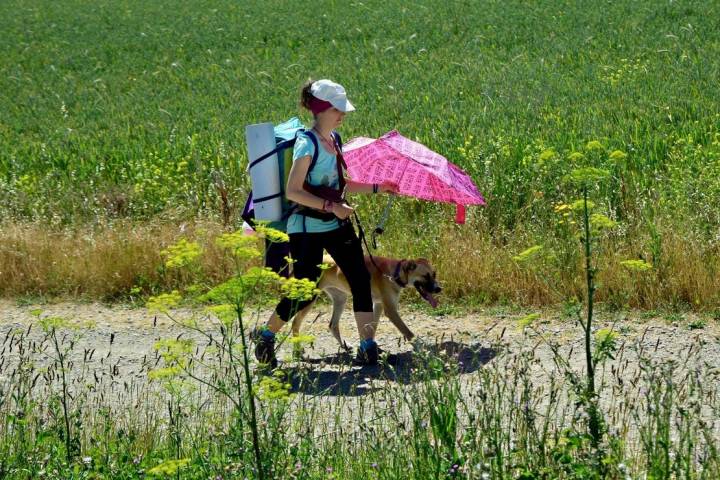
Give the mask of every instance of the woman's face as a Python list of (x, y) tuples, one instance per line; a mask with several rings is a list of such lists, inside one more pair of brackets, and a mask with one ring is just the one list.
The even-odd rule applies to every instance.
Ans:
[(322, 112), (317, 115), (317, 120), (320, 125), (321, 126), (328, 129), (334, 129), (341, 125), (346, 114), (346, 113), (339, 110), (334, 107), (330, 107), (330, 108)]

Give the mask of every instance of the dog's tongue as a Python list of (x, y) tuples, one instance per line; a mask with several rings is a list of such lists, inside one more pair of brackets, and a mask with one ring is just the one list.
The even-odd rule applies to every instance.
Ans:
[(436, 298), (430, 293), (426, 291), (422, 291), (422, 296), (433, 308), (437, 308), (438, 304), (438, 302)]

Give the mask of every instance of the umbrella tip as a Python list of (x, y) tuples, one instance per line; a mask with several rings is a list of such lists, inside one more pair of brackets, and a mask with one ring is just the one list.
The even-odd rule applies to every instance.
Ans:
[(466, 210), (464, 205), (460, 204), (456, 204), (456, 211), (455, 222), (458, 224), (465, 224), (466, 220)]

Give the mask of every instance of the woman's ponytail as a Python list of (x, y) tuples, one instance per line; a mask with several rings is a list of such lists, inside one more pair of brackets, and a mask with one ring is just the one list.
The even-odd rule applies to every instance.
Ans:
[(308, 110), (311, 110), (310, 103), (314, 97), (311, 91), (312, 84), (314, 83), (314, 80), (310, 79), (302, 86), (300, 98), (300, 106)]

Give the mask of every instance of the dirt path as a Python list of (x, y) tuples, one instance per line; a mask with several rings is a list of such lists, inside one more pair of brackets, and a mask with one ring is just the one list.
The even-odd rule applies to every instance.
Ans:
[[(305, 348), (303, 361), (292, 361), (291, 345), (283, 344), (279, 351), (282, 368), (299, 400), (293, 403), (294, 408), (328, 413), (316, 426), (321, 436), (342, 424), (360, 430), (368, 422), (367, 403), (372, 404), (372, 420), (380, 425), (388, 415), (398, 415), (396, 397), (422, 387), (415, 372), (425, 369), (428, 351), (460, 373), (459, 384), (463, 398), (468, 399), (499, 384), (520, 386), (523, 374), (530, 379), (534, 409), (541, 411), (552, 403), (558, 406), (553, 415), (558, 425), (566, 425), (575, 408), (565, 376), (557, 368), (552, 350), (540, 336), (557, 343), (560, 354), (582, 378), (585, 370), (584, 345), (579, 328), (556, 312), (543, 315), (537, 320), (537, 333), (522, 332), (517, 326), (522, 314), (478, 313), (459, 315), (432, 315), (407, 309), (401, 313), (418, 340), (411, 343), (405, 342), (388, 320), (382, 319), (376, 340), (387, 353), (385, 366), (360, 368), (351, 364), (351, 354), (341, 351), (327, 328), (329, 306), (319, 306), (314, 314), (308, 316), (302, 332), (315, 336), (314, 344)], [(13, 340), (23, 331), (26, 346), (43, 337), (34, 309), (42, 309), (41, 317), (59, 316), (81, 326), (82, 335), (71, 354), (70, 376), (83, 386), (88, 381), (107, 386), (96, 391), (109, 394), (111, 403), (121, 405), (135, 404), (148, 381), (148, 371), (162, 364), (153, 346), (161, 338), (194, 338), (201, 353), (208, 340), (177, 325), (164, 316), (151, 314), (144, 308), (69, 303), (19, 306), (11, 301), (0, 301), (0, 392), (8, 390), (11, 372), (17, 367), (19, 347)], [(605, 383), (601, 396), (601, 405), (609, 412), (626, 412), (624, 417), (612, 419), (611, 424), (636, 426), (637, 418), (627, 412), (644, 412), (637, 402), (649, 401), (647, 385), (659, 385), (669, 378), (679, 386), (694, 372), (702, 372), (703, 390), (720, 399), (720, 329), (711, 321), (702, 327), (699, 318), (647, 319), (641, 315), (600, 314), (597, 321), (597, 328), (613, 328), (619, 334), (617, 356), (597, 372), (598, 384)], [(637, 360), (641, 355), (655, 362), (672, 362), (675, 366), (669, 376), (649, 376)], [(716, 401), (702, 406), (702, 416), (711, 426), (714, 438), (720, 438), (720, 404)], [(343, 337), (353, 346), (357, 338), (351, 311), (346, 311), (341, 321)], [(50, 364), (51, 347), (35, 354), (35, 367)], [(179, 320), (203, 312), (184, 309), (172, 312)], [(552, 381), (563, 383), (555, 400), (551, 400)], [(518, 393), (506, 393), (503, 402), (518, 403)], [(216, 331), (216, 325), (207, 319), (199, 321), (210, 331)], [(264, 321), (269, 312), (260, 312), (249, 322)], [(629, 409), (622, 407), (629, 404), (637, 406)]]
[[(154, 357), (153, 344), (163, 338), (174, 338), (181, 334), (201, 341), (199, 335), (186, 332), (163, 315), (152, 314), (143, 308), (69, 303), (19, 306), (10, 300), (0, 300), (0, 338), (6, 338), (10, 331), (28, 328), (38, 320), (31, 312), (36, 309), (42, 309), (42, 316), (58, 316), (83, 326), (83, 336), (78, 349), (78, 355), (86, 349), (95, 349), (94, 358), (113, 355), (120, 375), (135, 376), (145, 358)], [(498, 314), (432, 315), (406, 309), (402, 315), (419, 340), (415, 345), (405, 342), (387, 319), (381, 320), (377, 339), (382, 348), (391, 354), (394, 365), (408, 364), (419, 344), (452, 354), (462, 364), (461, 371), (470, 373), (490, 361), (502, 350), (511, 352), (534, 347), (543, 369), (552, 367), (552, 353), (535, 334), (523, 334), (517, 326), (522, 314)], [(677, 318), (674, 322), (657, 318), (642, 319), (642, 315), (622, 314), (600, 314), (597, 321), (597, 328), (614, 328), (619, 334), (619, 343), (650, 351), (655, 359), (680, 359), (692, 348), (701, 349), (701, 356), (708, 364), (720, 367), (720, 328), (712, 321), (701, 327), (698, 318)], [(347, 360), (328, 330), (329, 307), (320, 305), (303, 326), (303, 332), (315, 336), (314, 344), (305, 348), (306, 363), (317, 365), (317, 370), (324, 370), (328, 364)], [(584, 368), (583, 347), (580, 330), (570, 320), (561, 320), (556, 312), (541, 316), (537, 322), (540, 330), (546, 338), (558, 341), (579, 372)], [(342, 335), (353, 346), (357, 338), (352, 314), (348, 309), (341, 320)], [(203, 310), (184, 310), (172, 312), (179, 319), (185, 319)], [(283, 345), (279, 354), (280, 359), (290, 360), (291, 345)], [(264, 321), (268, 312), (258, 312), (250, 322)], [(329, 377), (320, 385), (331, 388), (333, 379)], [(13, 353), (4, 350), (6, 360), (13, 358)], [(330, 390), (338, 393), (345, 390), (336, 386)], [(204, 320), (209, 329), (215, 328), (209, 320)], [(35, 325), (33, 332), (38, 336), (41, 329)], [(629, 353), (624, 358), (634, 360), (635, 354)]]

